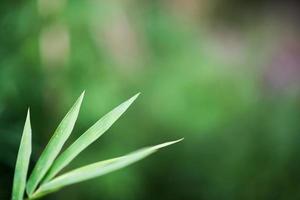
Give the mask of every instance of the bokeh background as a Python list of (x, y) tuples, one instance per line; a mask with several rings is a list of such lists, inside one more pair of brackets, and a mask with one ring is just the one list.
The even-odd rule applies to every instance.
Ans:
[(93, 162), (127, 153), (138, 148), (184, 137), (185, 140), (121, 171), (66, 188), (45, 198), (49, 200), (55, 199), (156, 200), (221, 200), (253, 200), (289, 200), (300, 199), (300, 42), (299, 1), (243, 0), (43, 0), (3, 0), (0, 6), (0, 199), (10, 199), (14, 166), (27, 108), (31, 107), (33, 134), (33, 153), (31, 161), (31, 169), (59, 122), (82, 91), (86, 89), (86, 96), (73, 134), (68, 145), (104, 114), (137, 92), (142, 92), (141, 96), (119, 121), (103, 136), (75, 160), (67, 170)]

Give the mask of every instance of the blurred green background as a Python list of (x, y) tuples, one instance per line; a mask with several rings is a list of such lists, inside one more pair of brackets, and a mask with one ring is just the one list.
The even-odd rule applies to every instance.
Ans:
[(0, 7), (0, 199), (10, 199), (14, 166), (27, 108), (31, 107), (33, 134), (33, 153), (31, 161), (31, 169), (59, 122), (82, 91), (86, 89), (86, 95), (76, 127), (70, 141), (75, 139), (104, 114), (137, 92), (142, 92), (141, 96), (121, 119), (103, 136), (75, 160), (67, 170), (93, 162), (127, 153), (138, 148), (184, 137), (184, 141), (162, 151), (139, 163), (109, 175), (66, 188), (45, 198), (49, 200), (53, 199), (158, 200), (183, 200), (258, 199), (287, 200), (300, 199), (300, 42), (299, 3), (295, 1), (192, 0), (36, 0), (2, 0)]

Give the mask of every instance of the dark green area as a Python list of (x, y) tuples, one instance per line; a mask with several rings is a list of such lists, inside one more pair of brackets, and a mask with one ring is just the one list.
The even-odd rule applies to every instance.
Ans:
[(299, 99), (300, 83), (300, 40), (295, 7), (292, 0), (283, 7), (277, 3), (269, 1), (254, 1), (250, 4), (240, 0), (220, 1), (197, 0), (155, 1), (112, 1), (90, 0), (83, 1), (43, 0), (15, 0), (1, 2), (0, 9), (0, 199), (10, 199), (15, 161), (28, 106), (31, 108), (33, 136), (33, 153), (31, 161), (31, 169), (63, 116), (82, 91), (86, 89), (86, 96), (71, 141), (75, 139), (104, 114), (137, 92), (143, 93), (122, 118), (100, 139), (79, 156), (67, 170), (93, 162), (121, 155), (141, 147), (184, 137), (184, 141), (121, 171), (83, 183), (71, 186), (45, 198), (50, 199), (161, 200), (203, 199), (208, 200), (231, 199), (242, 200), (292, 200), (300, 198), (300, 107)]

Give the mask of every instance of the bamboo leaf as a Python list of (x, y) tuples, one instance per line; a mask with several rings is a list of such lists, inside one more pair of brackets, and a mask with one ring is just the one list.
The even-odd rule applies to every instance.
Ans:
[(87, 180), (101, 176), (117, 170), (123, 168), (140, 160), (146, 157), (155, 152), (159, 149), (166, 146), (176, 143), (182, 140), (173, 141), (150, 147), (147, 147), (118, 158), (102, 161), (95, 163), (76, 169), (57, 177), (50, 181), (46, 183), (41, 185), (40, 187), (32, 197), (32, 198), (36, 198), (40, 197), (69, 185), (73, 184)]
[(64, 144), (70, 135), (72, 131), (76, 121), (80, 108), (84, 95), (84, 91), (81, 95), (67, 114), (61, 122), (57, 128), (49, 142), (44, 150), (41, 155), (35, 166), (27, 184), (26, 188), (28, 196), (30, 197), (33, 193), (40, 182), (47, 172), (51, 166), (53, 162), (59, 153)]
[(136, 99), (139, 95), (139, 93), (137, 94), (121, 104), (108, 113), (99, 120), (90, 128), (83, 134), (55, 160), (53, 164), (48, 173), (43, 181), (43, 183), (47, 182), (52, 179), (55, 175), (71, 162), (75, 157), (91, 144), (107, 131), (114, 123), (129, 107)]
[(13, 185), (12, 200), (23, 200), (25, 190), (27, 173), (30, 159), (31, 151), (31, 140), (32, 134), (30, 120), (30, 112), (28, 108), (27, 118), (26, 119), (20, 144), (16, 163)]

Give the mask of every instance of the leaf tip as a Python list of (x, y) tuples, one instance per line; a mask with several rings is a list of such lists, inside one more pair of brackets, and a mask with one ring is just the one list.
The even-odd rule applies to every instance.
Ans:
[(79, 97), (76, 102), (78, 107), (80, 107), (82, 103), (83, 99), (85, 95), (85, 90), (84, 90)]
[(27, 114), (27, 118), (30, 118), (30, 107), (28, 107)]
[(185, 138), (183, 138), (173, 141), (167, 142), (154, 146), (153, 145), (153, 149), (157, 150), (164, 147), (169, 146), (173, 144), (177, 143), (183, 140)]
[(84, 89), (80, 96), (81, 101), (84, 97), (85, 95), (85, 90)]
[(141, 93), (142, 92), (139, 92), (136, 94), (131, 98), (132, 100), (133, 101), (137, 99)]
[(25, 124), (29, 124), (27, 125), (31, 126), (30, 123), (31, 123), (30, 120), (30, 106), (27, 111), (26, 121)]
[(126, 109), (138, 98), (141, 93), (140, 92), (136, 94), (129, 99), (125, 102), (122, 104), (127, 104), (127, 108)]

